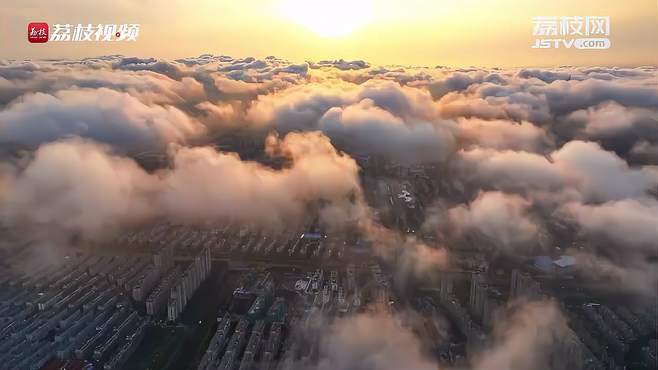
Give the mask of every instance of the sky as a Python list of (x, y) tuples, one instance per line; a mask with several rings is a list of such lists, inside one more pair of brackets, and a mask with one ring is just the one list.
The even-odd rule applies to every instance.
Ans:
[[(62, 0), (56, 3), (33, 0), (3, 0), (3, 11), (0, 15), (0, 59), (76, 58), (114, 54), (171, 59), (199, 55), (204, 53), (261, 57), (272, 55), (294, 61), (333, 59), (361, 59), (377, 65), (467, 66), (506, 67), (577, 65), (609, 65), (624, 66), (655, 65), (658, 52), (658, 6), (654, 0), (635, 0), (629, 3), (614, 0), (554, 1), (470, 0), (455, 1), (429, 0), (180, 0), (167, 1), (145, 0), (88, 1)], [(532, 19), (537, 16), (609, 16), (611, 49), (605, 50), (551, 49), (531, 49), (534, 40)], [(141, 27), (138, 41), (133, 43), (60, 43), (30, 44), (26, 37), (27, 23), (40, 21), (53, 24), (139, 23)]]

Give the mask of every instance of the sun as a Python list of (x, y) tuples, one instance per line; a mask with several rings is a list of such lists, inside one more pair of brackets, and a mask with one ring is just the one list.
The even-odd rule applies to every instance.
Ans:
[(338, 37), (345, 36), (352, 33), (372, 20), (374, 13), (374, 0), (283, 0), (281, 7), (282, 14), (287, 18), (309, 29), (320, 36), (327, 37)]

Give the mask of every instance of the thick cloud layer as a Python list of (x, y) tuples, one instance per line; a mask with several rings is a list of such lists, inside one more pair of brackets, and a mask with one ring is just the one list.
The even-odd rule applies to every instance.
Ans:
[[(328, 232), (359, 231), (376, 254), (394, 266), (397, 281), (402, 287), (409, 277), (426, 279), (452, 264), (452, 250), (467, 246), (524, 256), (556, 252), (545, 247), (578, 244), (579, 250), (559, 250), (575, 256), (581, 276), (612, 282), (609, 287), (654, 296), (657, 288), (658, 224), (658, 90), (655, 67), (629, 68), (576, 68), (503, 70), (373, 66), (363, 61), (332, 61), (293, 63), (272, 57), (262, 59), (206, 55), (172, 61), (111, 56), (79, 60), (0, 62), (0, 226), (40, 241), (76, 237), (95, 241), (122, 229), (158, 220), (204, 225), (227, 220), (275, 228), (296, 224), (316, 214)], [(412, 330), (402, 324), (399, 315), (380, 311), (323, 323), (317, 369), (437, 369)], [(492, 345), (473, 357), (472, 369), (549, 369), (560, 357), (560, 342), (571, 335), (558, 306), (551, 302), (532, 302), (511, 306), (496, 321)], [(433, 164), (423, 176), (440, 190), (423, 203), (425, 230), (438, 238), (433, 244), (379, 224), (377, 213), (366, 201), (369, 189), (362, 189), (356, 157), (413, 167), (419, 164)], [(216, 149), (226, 138), (264, 152), (259, 161), (242, 159), (238, 153)], [(144, 153), (162, 155), (163, 165), (147, 170), (137, 163)], [(377, 168), (392, 178), (400, 175)]]
[(149, 174), (131, 159), (115, 154), (106, 146), (75, 138), (42, 145), (25, 164), (4, 167), (0, 177), (4, 189), (0, 201), (0, 214), (4, 225), (13, 228), (32, 227), (74, 233), (91, 238), (103, 236), (119, 227), (164, 217), (179, 222), (200, 224), (230, 219), (242, 222), (276, 226), (285, 221), (289, 222), (300, 221), (308, 207), (360, 207), (361, 192), (355, 161), (336, 151), (327, 138), (318, 133), (292, 133), (281, 139), (273, 135), (267, 139), (266, 148), (271, 155), (281, 156), (289, 162), (283, 169), (276, 170), (255, 162), (243, 161), (235, 154), (219, 152), (209, 147), (174, 147), (168, 152), (173, 167)]
[(562, 210), (572, 216), (585, 232), (594, 237), (608, 239), (619, 245), (643, 249), (650, 253), (655, 253), (658, 239), (658, 230), (656, 221), (658, 220), (658, 202), (651, 200), (640, 201), (633, 199), (618, 200), (596, 205), (590, 205), (578, 203), (569, 203), (563, 206)]
[(339, 143), (344, 143), (355, 150), (396, 159), (403, 162), (412, 162), (419, 159), (430, 161), (444, 160), (455, 147), (455, 140), (449, 127), (436, 126), (430, 123), (422, 122), (407, 124), (401, 119), (385, 110), (374, 105), (373, 100), (365, 99), (359, 103), (342, 108), (335, 107), (328, 110), (319, 120), (319, 128), (329, 136)]
[(164, 143), (177, 142), (184, 142), (188, 139), (202, 135), (205, 130), (204, 126), (175, 107), (168, 105), (149, 105), (128, 94), (105, 88), (91, 90), (62, 90), (52, 95), (42, 93), (28, 94), (19, 99), (0, 112), (0, 134), (4, 138), (24, 145), (33, 146), (71, 136), (81, 136), (119, 148), (128, 149), (140, 148), (144, 150), (162, 147)]
[(274, 170), (257, 163), (243, 161), (234, 153), (221, 153), (207, 147), (186, 148), (181, 146), (169, 152), (173, 162), (173, 169), (162, 174), (163, 188), (161, 198), (165, 212), (183, 221), (192, 220), (201, 223), (206, 220), (226, 219), (231, 218), (244, 222), (255, 222), (266, 225), (301, 220), (308, 206), (315, 204), (328, 207), (343, 206), (347, 200), (361, 197), (356, 163), (349, 157), (337, 152), (326, 137), (317, 132), (313, 133), (290, 133), (283, 140), (275, 136), (268, 137), (265, 150), (272, 155), (282, 156), (291, 162), (281, 170)]
[(478, 195), (476, 199), (468, 205), (455, 207), (448, 211), (448, 218), (456, 233), (460, 235), (471, 232), (478, 232), (502, 248), (513, 248), (526, 245), (536, 241), (539, 227), (530, 219), (528, 209), (531, 203), (519, 196), (496, 192), (485, 192)]
[(487, 149), (477, 149), (460, 152), (458, 160), (458, 169), (463, 173), (463, 177), (478, 185), (502, 190), (524, 192), (533, 191), (556, 191), (571, 192), (586, 201), (605, 201), (646, 196), (658, 183), (658, 173), (653, 167), (632, 168), (622, 159), (613, 153), (604, 150), (597, 144), (592, 142), (572, 141), (546, 156), (520, 151), (498, 151)]
[[(656, 255), (656, 235), (649, 227), (657, 223), (656, 206), (658, 150), (658, 90), (655, 67), (565, 67), (554, 69), (460, 69), (393, 66), (377, 67), (362, 61), (333, 61), (293, 63), (270, 56), (263, 59), (205, 55), (172, 61), (111, 56), (78, 60), (0, 62), (0, 157), (3, 176), (0, 210), (4, 226), (53, 224), (59, 229), (88, 234), (158, 217), (201, 223), (232, 215), (245, 222), (269, 223), (300, 217), (309, 210), (319, 212), (326, 226), (341, 228), (353, 223), (373, 240), (388, 240), (377, 252), (384, 256), (397, 255), (401, 250), (418, 250), (406, 260), (432, 254), (430, 267), (443, 264), (442, 251), (381, 230), (359, 184), (358, 167), (350, 157), (382, 159), (411, 166), (430, 163), (442, 169), (430, 180), (443, 186), (426, 218), (447, 248), (472, 240), (514, 253), (534, 253), (532, 246), (557, 226), (570, 228), (591, 247), (592, 254), (623, 271), (642, 266)], [(214, 143), (228, 137), (240, 142), (263, 143), (270, 156), (281, 155), (286, 165), (278, 169), (238, 158), (238, 154), (214, 150)], [(162, 153), (170, 165), (156, 172), (146, 172), (127, 156), (146, 151)], [(92, 188), (106, 189), (107, 199), (96, 199)], [(61, 212), (71, 212), (69, 220), (56, 219)], [(49, 174), (50, 161), (61, 170)], [(51, 200), (47, 194), (62, 194)]]
[[(564, 143), (574, 139), (599, 141), (604, 148), (630, 158), (635, 163), (657, 163), (650, 154), (655, 152), (658, 96), (654, 68), (581, 68), (502, 70), (390, 67), (374, 67), (365, 62), (343, 60), (296, 64), (272, 57), (235, 59), (227, 56), (202, 56), (172, 61), (111, 56), (78, 60), (7, 62), (0, 64), (0, 106), (4, 106), (0, 126), (4, 141), (34, 145), (67, 135), (79, 135), (103, 142), (128, 146), (175, 142), (227, 128), (275, 129), (283, 133), (293, 130), (321, 130), (346, 148), (407, 161), (427, 161), (444, 160), (462, 145), (543, 153), (557, 149)], [(102, 118), (88, 113), (88, 106), (104, 100)], [(39, 135), (32, 131), (45, 126), (47, 130)], [(126, 112), (117, 111), (122, 104), (130, 107)]]
[[(328, 369), (389, 370), (409, 369), (422, 370), (452, 369), (438, 365), (412, 328), (424, 326), (418, 316), (406, 311), (398, 312), (372, 307), (367, 312), (336, 319), (332, 321), (319, 315), (314, 316), (308, 325), (297, 328), (295, 335), (301, 335), (311, 341), (319, 341), (318, 364), (302, 360), (293, 362), (293, 369)], [(570, 366), (567, 352), (572, 341), (578, 339), (568, 327), (566, 319), (556, 302), (548, 300), (529, 302), (521, 301), (512, 302), (498, 312), (494, 325), (492, 337), (484, 347), (469, 355), (471, 361), (465, 369), (482, 370), (515, 369), (558, 370)], [(444, 345), (448, 343), (433, 343), (433, 345)]]
[(572, 333), (567, 326), (566, 320), (555, 302), (547, 301), (522, 303), (509, 307), (505, 317), (500, 317), (494, 328), (495, 341), (493, 346), (479, 355), (474, 367), (478, 370), (512, 369), (557, 370), (569, 365), (565, 363), (569, 358), (559, 351), (562, 344), (570, 342)]
[(18, 168), (6, 166), (0, 174), (0, 182), (4, 183), (4, 189), (0, 194), (0, 215), (3, 225), (20, 230), (25, 227), (37, 232), (43, 231), (47, 238), (57, 233), (51, 231), (81, 233), (85, 236), (95, 236), (124, 225), (132, 225), (154, 215), (154, 210), (150, 201), (150, 196), (157, 187), (157, 181), (140, 168), (133, 160), (113, 155), (108, 147), (79, 139), (70, 139), (65, 141), (58, 141), (40, 147), (29, 160), (27, 164)]
[(432, 370), (437, 369), (437, 365), (422, 353), (419, 339), (413, 333), (409, 328), (403, 326), (396, 318), (385, 312), (380, 312), (372, 314), (366, 313), (337, 320), (322, 331), (320, 350), (320, 359), (316, 369), (321, 370), (343, 369), (376, 370), (395, 370), (399, 369)]

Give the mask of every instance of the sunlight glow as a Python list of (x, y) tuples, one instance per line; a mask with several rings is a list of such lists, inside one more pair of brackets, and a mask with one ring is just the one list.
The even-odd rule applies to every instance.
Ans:
[(372, 21), (374, 13), (374, 0), (283, 0), (281, 11), (285, 17), (305, 27), (319, 35), (325, 37), (336, 37), (345, 36), (352, 33), (359, 28)]

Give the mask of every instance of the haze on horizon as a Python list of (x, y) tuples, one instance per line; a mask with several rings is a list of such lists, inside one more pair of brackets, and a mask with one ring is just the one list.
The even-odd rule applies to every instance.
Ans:
[[(237, 57), (272, 55), (294, 61), (333, 59), (362, 59), (374, 64), (516, 67), (531, 66), (584, 65), (628, 66), (655, 65), (658, 46), (657, 4), (650, 0), (633, 1), (633, 5), (612, 0), (575, 2), (566, 0), (521, 2), (510, 0), (485, 1), (473, 0), (454, 2), (427, 0), (309, 0), (230, 0), (218, 1), (200, 0), (167, 2), (123, 0), (108, 2), (95, 0), (79, 3), (72, 0), (63, 0), (56, 4), (27, 0), (4, 5), (0, 20), (1, 59), (18, 59), (76, 58), (115, 54), (172, 59), (207, 53), (231, 55)], [(532, 50), (532, 17), (551, 16), (610, 16), (612, 48), (604, 51), (564, 49)], [(141, 31), (137, 43), (61, 43), (29, 44), (24, 36), (27, 23), (37, 21), (56, 23), (140, 23)]]

